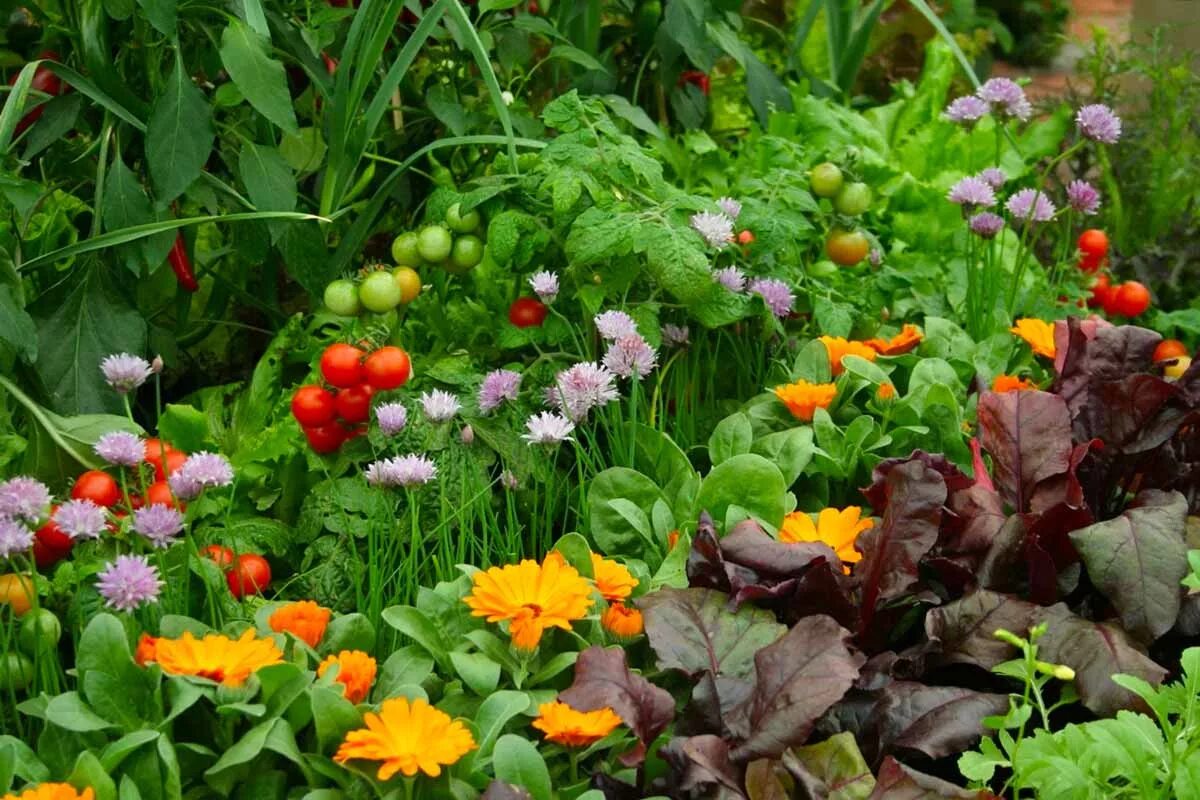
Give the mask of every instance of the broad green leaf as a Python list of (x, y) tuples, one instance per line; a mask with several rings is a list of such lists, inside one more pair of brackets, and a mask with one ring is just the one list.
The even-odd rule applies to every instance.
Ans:
[(70, 775), (66, 777), (66, 782), (78, 787), (88, 787), (92, 789), (96, 800), (117, 800), (117, 792), (116, 785), (95, 754), (89, 751), (84, 751), (78, 755)]
[(650, 531), (649, 516), (656, 501), (664, 499), (658, 486), (643, 474), (627, 468), (615, 467), (600, 473), (591, 483), (588, 489), (590, 532), (600, 550), (609, 554), (645, 555), (645, 536), (629, 518), (630, 508), (638, 510), (646, 520), (646, 530)]
[[(108, 170), (103, 197), (103, 229), (108, 232), (118, 231), (133, 226), (156, 222), (156, 215), (152, 205), (137, 177), (117, 154)], [(175, 240), (175, 232), (167, 231), (137, 242), (119, 246), (118, 251), (124, 254), (126, 266), (136, 275), (140, 275), (142, 262), (150, 269), (162, 263)]]
[(67, 692), (51, 698), (46, 710), (46, 717), (49, 722), (70, 731), (79, 732), (90, 732), (103, 730), (114, 727), (112, 723), (102, 718), (86, 705), (77, 692)]
[(474, 720), (478, 735), (478, 747), (472, 756), (474, 769), (480, 769), (489, 761), (494, 747), (508, 721), (530, 708), (530, 696), (523, 692), (501, 690), (490, 695), (481, 703)]
[[(239, 168), (249, 196), (257, 209), (268, 211), (294, 211), (297, 203), (297, 187), (295, 178), (288, 163), (276, 148), (246, 142), (239, 155)], [(281, 224), (272, 224), (273, 233), (279, 229)]]
[(145, 144), (147, 162), (158, 202), (164, 204), (178, 197), (199, 177), (212, 149), (214, 134), (211, 118), (211, 110), (203, 94), (193, 83), (183, 66), (182, 57), (177, 57), (175, 66), (163, 92), (154, 103), (148, 120)]
[(175, 39), (177, 22), (176, 0), (136, 0), (143, 10), (147, 20), (162, 34), (171, 39)]
[(698, 509), (708, 511), (719, 524), (726, 522), (728, 509), (734, 505), (746, 510), (753, 517), (773, 530), (779, 527), (786, 512), (785, 499), (787, 488), (779, 468), (761, 456), (753, 454), (741, 454), (733, 457), (716, 466), (704, 479), (697, 500)]
[(499, 682), (500, 674), (500, 665), (482, 653), (466, 653), (459, 651), (450, 651), (449, 657), (457, 674), (462, 678), (465, 684), (478, 694), (485, 697), (494, 692)]
[(413, 640), (427, 651), (445, 670), (449, 671), (451, 667), (448, 656), (448, 647), (442, 633), (422, 611), (410, 606), (392, 606), (382, 611), (382, 618), (388, 624)]
[(332, 752), (343, 739), (348, 731), (362, 726), (362, 717), (353, 704), (344, 697), (341, 686), (336, 684), (332, 687), (322, 686), (314, 686), (310, 694), (315, 731), (321, 752)]
[(553, 794), (549, 772), (543, 758), (534, 744), (524, 737), (508, 733), (496, 742), (493, 757), (496, 779), (525, 788), (535, 800), (552, 800)]
[(233, 80), (251, 105), (265, 117), (288, 134), (297, 135), (299, 130), (287, 86), (286, 75), (283, 65), (269, 55), (261, 36), (234, 18), (222, 33), (220, 49), (221, 60)]
[(711, 463), (715, 466), (735, 456), (750, 452), (753, 439), (753, 432), (749, 418), (744, 414), (738, 413), (726, 417), (718, 423), (708, 441), (709, 453)]
[(214, 449), (214, 444), (209, 434), (208, 419), (204, 413), (192, 406), (179, 404), (168, 404), (158, 421), (158, 434), (163, 440), (188, 453)]
[(6, 343), (28, 363), (37, 360), (38, 348), (37, 331), (32, 318), (18, 302), (12, 287), (6, 284), (0, 284), (0, 340)]
[(406, 646), (395, 650), (381, 666), (374, 691), (375, 700), (385, 699), (390, 696), (392, 687), (407, 685), (418, 685), (424, 682), (433, 672), (434, 661), (421, 648), (414, 646)]

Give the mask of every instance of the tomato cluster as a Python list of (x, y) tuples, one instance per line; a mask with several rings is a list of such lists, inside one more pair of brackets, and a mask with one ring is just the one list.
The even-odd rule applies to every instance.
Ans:
[[(844, 217), (859, 217), (869, 209), (872, 201), (872, 193), (868, 184), (858, 181), (847, 182), (841, 168), (831, 162), (824, 162), (813, 167), (809, 174), (811, 192), (815, 197), (829, 199), (835, 212)], [(863, 261), (869, 253), (870, 245), (865, 234), (849, 225), (839, 225), (831, 230), (826, 238), (825, 251), (830, 260), (841, 266), (853, 266)]]
[[(1102, 308), (1108, 314), (1133, 318), (1142, 314), (1151, 306), (1151, 295), (1146, 286), (1137, 281), (1127, 281), (1113, 286), (1107, 273), (1101, 271), (1091, 285), (1091, 295), (1086, 304), (1092, 308)], [(1088, 229), (1081, 234), (1077, 243), (1079, 255), (1077, 265), (1080, 270), (1087, 273), (1097, 272), (1107, 259), (1109, 247), (1108, 237), (1102, 230)]]
[(250, 553), (235, 554), (229, 547), (213, 544), (205, 547), (202, 551), (202, 555), (216, 563), (224, 574), (231, 593), (239, 600), (248, 595), (260, 594), (271, 583), (271, 572), (269, 564), (261, 555)]
[(370, 415), (371, 399), (376, 392), (399, 388), (411, 375), (411, 361), (403, 349), (393, 346), (380, 347), (369, 353), (350, 344), (337, 343), (325, 348), (320, 360), (320, 368), (323, 380), (333, 391), (318, 384), (307, 384), (296, 390), (291, 401), (292, 414), (304, 431), (307, 440), (314, 451), (321, 454), (333, 453), (347, 440), (364, 432)]

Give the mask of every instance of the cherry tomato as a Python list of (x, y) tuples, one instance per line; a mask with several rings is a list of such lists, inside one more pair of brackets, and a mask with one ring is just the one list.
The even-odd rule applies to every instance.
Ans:
[(1114, 292), (1111, 301), (1112, 311), (1125, 317), (1135, 317), (1145, 312), (1151, 304), (1151, 298), (1148, 289), (1138, 281), (1126, 281)]
[(180, 469), (189, 456), (182, 451), (173, 448), (168, 451), (165, 466), (165, 471), (161, 466), (155, 469), (155, 476), (156, 480), (164, 480), (171, 475)]
[(224, 572), (228, 571), (233, 564), (235, 559), (233, 551), (229, 548), (225, 546), (217, 544), (212, 544), (203, 548), (201, 552), (202, 556), (214, 562)]
[(16, 616), (22, 616), (30, 610), (35, 593), (34, 585), (31, 579), (27, 576), (9, 573), (0, 575), (0, 605), (9, 605)]
[(26, 690), (34, 681), (35, 669), (33, 662), (25, 655), (15, 652), (0, 654), (0, 689), (6, 692)]
[(1098, 276), (1091, 286), (1091, 296), (1087, 302), (1088, 307), (1092, 308), (1103, 307), (1107, 309), (1111, 295), (1113, 291), (1111, 286), (1110, 277), (1106, 272)]
[(358, 315), (361, 310), (358, 289), (353, 282), (347, 279), (339, 279), (327, 284), (323, 294), (324, 305), (335, 314), (348, 317)]
[(359, 287), (359, 298), (363, 307), (372, 312), (382, 314), (393, 310), (399, 305), (402, 299), (402, 291), (388, 272), (380, 270), (370, 274), (364, 279)]
[[(320, 359), (320, 367), (323, 377), (330, 385), (340, 388), (344, 388), (362, 383), (363, 373), (362, 361), (364, 354), (359, 348), (343, 343), (337, 343), (326, 348)], [(395, 284), (385, 272), (377, 274), (383, 274), (390, 284)]]
[[(36, 531), (33, 549), (36, 564), (41, 569), (47, 569), (67, 557), (71, 552), (73, 545), (73, 540), (62, 530), (52, 518)], [(51, 509), (51, 515), (58, 510), (56, 505)]]
[(1153, 353), (1152, 359), (1155, 363), (1190, 355), (1187, 347), (1180, 341), (1176, 339), (1165, 339), (1158, 344)]
[(57, 646), (62, 634), (62, 626), (57, 617), (49, 609), (40, 608), (35, 611), (24, 616), (19, 630), (18, 641), (21, 650), (31, 656), (48, 653), (54, 650)]
[(385, 346), (375, 351), (368, 356), (364, 364), (367, 383), (376, 391), (394, 389), (403, 385), (411, 375), (410, 359), (405, 351), (396, 346)]
[(456, 202), (447, 209), (445, 216), (446, 225), (454, 232), (462, 234), (470, 233), (480, 225), (481, 217), (478, 211), (473, 209), (463, 214), (460, 210), (460, 204)]
[(742, 230), (737, 236), (737, 242), (744, 246), (751, 244), (755, 241), (755, 235), (749, 230)]
[(345, 429), (335, 422), (330, 422), (320, 426), (302, 428), (311, 449), (320, 454), (326, 454), (336, 451), (347, 438)]
[(1191, 366), (1193, 360), (1188, 356), (1180, 356), (1164, 367), (1164, 376), (1168, 378), (1178, 379), (1184, 375)]
[(393, 271), (393, 277), (401, 291), (401, 303), (406, 304), (410, 303), (419, 296), (422, 286), (419, 274), (409, 266), (401, 266)]
[(418, 235), (417, 246), (418, 252), (425, 261), (433, 263), (444, 261), (451, 253), (453, 242), (451, 234), (445, 227), (438, 225), (432, 225), (421, 230)]
[(312, 384), (303, 386), (296, 390), (291, 401), (291, 410), (294, 417), (302, 426), (315, 426), (327, 424), (333, 420), (336, 410), (334, 395), (322, 387)]
[(509, 309), (508, 316), (511, 323), (518, 328), (537, 327), (542, 325), (548, 313), (545, 305), (536, 299), (523, 297), (513, 302)]
[(838, 213), (850, 216), (857, 216), (867, 211), (871, 204), (872, 194), (869, 186), (861, 182), (855, 182), (844, 185), (837, 194), (833, 201), (834, 208)]
[(702, 71), (696, 70), (689, 70), (681, 73), (677, 84), (680, 88), (689, 83), (697, 86), (705, 96), (709, 95), (711, 87), (711, 80), (709, 76)]
[(229, 587), (234, 596), (239, 599), (249, 594), (258, 594), (269, 585), (271, 578), (271, 571), (268, 563), (262, 556), (255, 554), (241, 554), (235, 558), (232, 567), (226, 576)]
[(186, 508), (185, 504), (175, 498), (167, 481), (163, 480), (159, 480), (149, 485), (145, 491), (144, 502), (147, 505), (165, 505), (169, 507), (175, 507), (182, 511)]
[(454, 273), (459, 274), (464, 273), (475, 267), (482, 261), (484, 250), (484, 242), (478, 237), (469, 234), (458, 237), (454, 242), (448, 265)]
[(851, 266), (859, 263), (867, 256), (869, 249), (869, 243), (865, 235), (860, 231), (851, 231), (835, 230), (830, 233), (826, 243), (826, 253), (833, 262), (842, 266)]
[(1095, 271), (1101, 264), (1108, 253), (1109, 245), (1108, 237), (1103, 231), (1096, 229), (1087, 229), (1081, 233), (1077, 243), (1080, 253), (1079, 268), (1085, 271)]
[(406, 232), (397, 237), (392, 243), (391, 252), (393, 260), (399, 267), (415, 267), (421, 265), (421, 256), (418, 250), (418, 235), (414, 232)]
[(100, 506), (111, 509), (121, 498), (121, 491), (117, 481), (105, 472), (98, 470), (90, 470), (80, 475), (70, 493), (73, 499), (88, 499)]
[(370, 403), (373, 392), (372, 388), (366, 384), (359, 385), (339, 390), (335, 397), (335, 402), (337, 413), (345, 422), (353, 424), (367, 421), (370, 413)]
[(842, 188), (844, 179), (843, 174), (839, 167), (831, 162), (825, 162), (814, 167), (810, 173), (810, 189), (813, 194), (819, 197), (834, 198)]

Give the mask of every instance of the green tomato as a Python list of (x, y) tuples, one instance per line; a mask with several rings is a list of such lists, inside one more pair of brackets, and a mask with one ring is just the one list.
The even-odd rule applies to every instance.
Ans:
[(450, 258), (451, 265), (458, 270), (467, 271), (478, 265), (483, 260), (484, 244), (479, 237), (472, 235), (465, 235), (459, 237), (455, 240)]
[(460, 204), (456, 202), (447, 209), (445, 216), (445, 221), (450, 230), (459, 233), (469, 233), (476, 229), (481, 223), (481, 217), (478, 211), (473, 209), (464, 214), (460, 214)]
[(371, 273), (363, 280), (359, 288), (359, 297), (364, 307), (375, 313), (384, 313), (395, 309), (399, 304), (402, 298), (402, 290), (390, 273), (382, 270)]
[(0, 653), (0, 690), (11, 691), (22, 691), (32, 684), (34, 677), (34, 666), (31, 660), (25, 655), (14, 652)]
[(421, 264), (421, 257), (418, 247), (418, 235), (414, 232), (406, 232), (397, 237), (392, 243), (391, 252), (393, 260), (397, 266), (416, 267)]
[(435, 225), (424, 228), (418, 235), (417, 249), (422, 259), (431, 263), (443, 262), (451, 253), (453, 242), (450, 232), (444, 227), (439, 225)]
[(822, 260), (809, 265), (807, 270), (809, 275), (816, 278), (828, 278), (838, 274), (838, 267), (832, 262), (828, 260)]
[(20, 649), (31, 656), (50, 652), (56, 648), (61, 637), (62, 629), (61, 624), (57, 617), (47, 609), (42, 608), (29, 612), (22, 618), (18, 638)]
[(833, 204), (838, 213), (853, 216), (861, 215), (870, 207), (872, 196), (870, 188), (867, 184), (860, 182), (855, 182), (843, 186), (834, 199)]
[(354, 283), (347, 279), (339, 279), (328, 284), (324, 292), (324, 303), (334, 314), (349, 317), (358, 315), (361, 311), (358, 290)]
[(830, 162), (824, 162), (814, 167), (810, 173), (810, 188), (813, 194), (819, 197), (832, 198), (836, 196), (843, 185), (843, 174), (838, 166)]

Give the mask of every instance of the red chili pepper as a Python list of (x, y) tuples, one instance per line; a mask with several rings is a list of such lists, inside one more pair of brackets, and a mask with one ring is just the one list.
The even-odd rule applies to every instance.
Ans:
[(677, 84), (681, 87), (686, 84), (690, 83), (698, 87), (706, 97), (710, 92), (710, 78), (706, 73), (696, 70), (689, 70), (681, 73)]
[(338, 66), (338, 61), (330, 56), (326, 53), (322, 51), (321, 56), (329, 75), (334, 75)]
[(177, 237), (168, 255), (168, 259), (180, 286), (189, 292), (196, 292), (199, 287), (190, 263), (182, 234), (177, 234)]
[[(54, 96), (65, 93), (71, 87), (64, 85), (60, 78), (44, 66), (39, 65), (34, 74), (30, 88)], [(14, 131), (14, 137), (18, 136), (39, 119), (44, 112), (45, 103), (36, 106), (26, 113), (19, 121)], [(40, 53), (38, 59), (58, 62), (60, 57), (56, 52), (47, 50)], [(10, 85), (15, 85), (19, 72), (10, 79)]]

